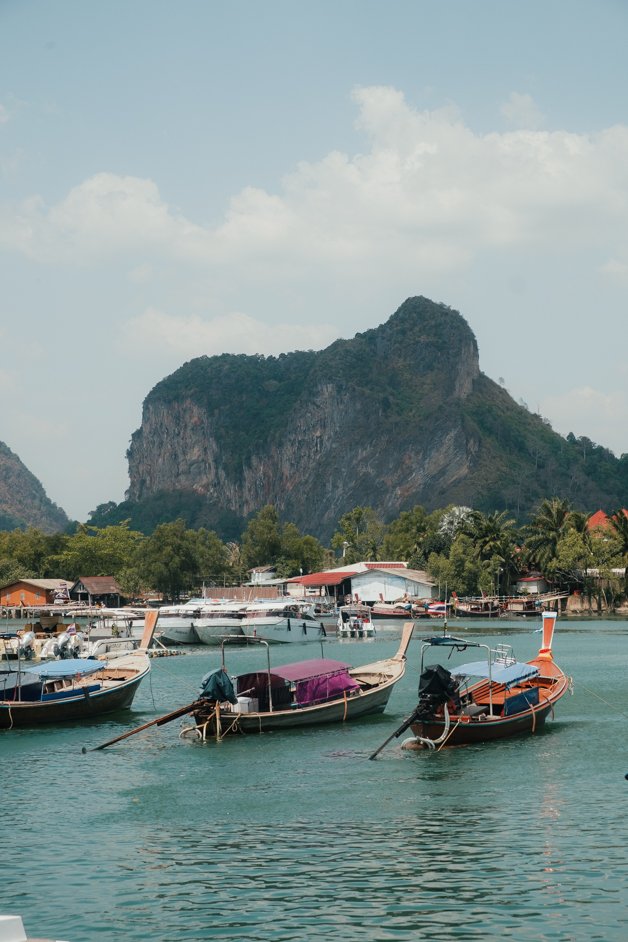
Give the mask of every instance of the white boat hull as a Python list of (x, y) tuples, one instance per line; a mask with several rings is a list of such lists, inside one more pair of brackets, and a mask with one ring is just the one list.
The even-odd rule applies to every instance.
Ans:
[(189, 618), (168, 617), (160, 618), (158, 624), (157, 635), (161, 641), (176, 644), (198, 644), (199, 641), (193, 620)]
[(201, 619), (193, 624), (198, 638), (198, 642), (204, 645), (213, 646), (218, 646), (226, 638), (232, 638), (243, 637), (243, 632), (239, 619)]
[(319, 640), (326, 637), (326, 632), (322, 623), (306, 618), (278, 618), (260, 616), (255, 618), (243, 618), (241, 625), (243, 635), (250, 638), (254, 638), (272, 643), (301, 643)]

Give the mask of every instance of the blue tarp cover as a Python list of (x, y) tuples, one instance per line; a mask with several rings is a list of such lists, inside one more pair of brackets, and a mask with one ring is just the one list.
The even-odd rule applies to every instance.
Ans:
[(37, 674), (43, 678), (48, 678), (73, 676), (77, 674), (86, 675), (99, 671), (107, 666), (105, 662), (93, 659), (81, 658), (53, 661), (38, 665), (29, 667), (24, 670)]
[[(491, 665), (490, 676), (493, 681), (508, 686), (520, 680), (536, 676), (539, 672), (538, 668), (526, 663), (516, 662), (507, 666), (496, 664)], [(479, 661), (461, 665), (452, 669), (451, 674), (458, 677), (462, 675), (470, 677), (489, 678), (489, 666), (487, 661)]]

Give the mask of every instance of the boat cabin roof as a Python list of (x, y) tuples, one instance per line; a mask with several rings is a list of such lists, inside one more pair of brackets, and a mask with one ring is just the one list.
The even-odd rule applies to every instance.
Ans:
[(455, 677), (463, 676), (490, 679), (494, 682), (506, 686), (510, 686), (522, 680), (537, 676), (539, 672), (538, 668), (528, 663), (516, 662), (507, 665), (503, 665), (494, 663), (489, 666), (488, 661), (484, 660), (461, 665), (452, 669), (451, 674)]
[[(336, 660), (324, 658), (316, 658), (271, 668), (270, 672), (272, 676), (291, 682), (300, 681), (333, 674), (349, 670), (351, 665)], [(268, 676), (268, 671), (259, 671), (255, 672), (247, 672), (248, 676), (254, 673)]]
[(101, 670), (107, 666), (105, 662), (89, 658), (71, 658), (58, 661), (51, 661), (46, 663), (25, 668), (25, 672), (36, 674), (43, 678), (58, 678), (72, 676), (79, 674), (84, 676)]

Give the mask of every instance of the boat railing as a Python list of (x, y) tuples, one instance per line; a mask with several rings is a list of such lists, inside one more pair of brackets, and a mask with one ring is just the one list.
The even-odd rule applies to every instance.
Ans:
[(514, 654), (512, 646), (507, 644), (497, 644), (493, 652), (493, 663), (506, 666), (516, 663), (516, 658)]

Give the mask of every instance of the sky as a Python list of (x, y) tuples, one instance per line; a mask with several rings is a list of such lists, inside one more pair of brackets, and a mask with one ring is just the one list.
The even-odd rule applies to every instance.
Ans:
[(0, 0), (0, 436), (71, 518), (83, 521), (101, 502), (123, 500), (129, 482), (126, 453), (132, 433), (140, 427), (143, 400), (157, 382), (194, 357), (225, 353), (266, 354), (318, 348), (384, 323), (409, 296), (422, 295), (460, 311), (477, 337), (481, 369), (560, 432), (584, 436), (620, 455), (628, 451), (628, 94), (628, 4), (623, 0), (249, 0)]

